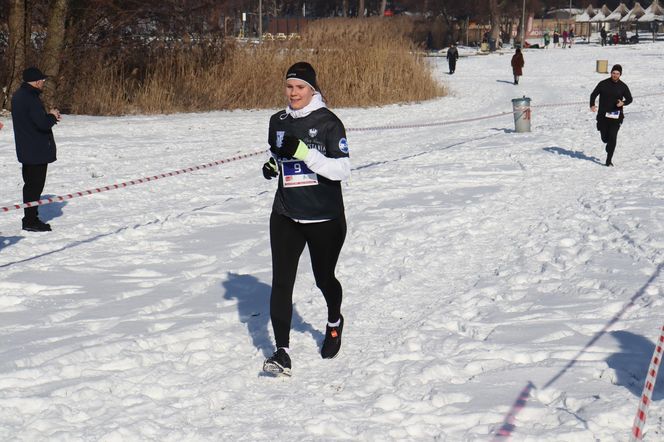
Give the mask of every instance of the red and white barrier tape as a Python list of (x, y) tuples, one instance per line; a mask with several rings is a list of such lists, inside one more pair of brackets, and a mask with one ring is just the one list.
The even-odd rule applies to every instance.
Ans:
[[(243, 154), (228, 159), (215, 161), (207, 164), (181, 169), (176, 171), (143, 178), (122, 183), (76, 192), (62, 196), (58, 196), (21, 204), (14, 204), (10, 206), (1, 207), (0, 211), (4, 213), (14, 210), (48, 204), (56, 202), (116, 189), (152, 181), (181, 174), (211, 167), (264, 153), (266, 151), (261, 151), (248, 154)], [(348, 128), (346, 132), (352, 132), (414, 128), (432, 127), (476, 121), (494, 118), (517, 113), (525, 111), (519, 109), (511, 111), (485, 116), (456, 120), (426, 123), (418, 123), (398, 125), (390, 125), (360, 128)], [(530, 108), (554, 107), (578, 105), (586, 102), (571, 102), (566, 103), (534, 105)], [(664, 95), (664, 93), (654, 93), (645, 97), (650, 97), (658, 95)]]
[[(518, 113), (523, 111), (516, 109), (518, 110), (509, 111), (491, 115), (464, 119), (426, 123), (399, 124), (359, 128), (346, 128), (347, 132), (352, 132), (401, 129), (431, 127), (449, 125), (489, 119)], [(549, 104), (531, 105), (530, 108), (538, 108), (561, 107), (583, 105), (589, 105), (589, 101), (576, 101), (578, 102), (555, 103)], [(649, 98), (655, 96), (664, 95), (664, 93), (654, 93), (646, 96), (636, 96), (632, 98)]]
[(238, 155), (227, 159), (219, 160), (205, 164), (186, 168), (175, 171), (137, 179), (121, 183), (96, 188), (73, 193), (61, 196), (57, 196), (36, 201), (13, 205), (0, 208), (0, 211), (7, 212), (14, 210), (38, 206), (71, 199), (84, 196), (127, 187), (133, 185), (141, 184), (152, 181), (191, 172), (197, 171), (246, 158), (264, 154), (266, 150), (245, 154)]
[(652, 399), (652, 395), (654, 390), (658, 371), (662, 358), (662, 353), (664, 345), (664, 327), (663, 325), (659, 339), (656, 345), (650, 365), (648, 369), (646, 380), (632, 428), (630, 440), (632, 442), (642, 440), (644, 428), (647, 416), (647, 412)]
[(533, 383), (529, 381), (528, 383), (520, 393), (501, 426), (496, 432), (492, 441), (493, 442), (499, 442), (504, 441), (510, 437), (516, 427), (515, 423), (516, 421), (516, 417), (523, 408), (525, 408), (530, 397), (531, 391), (536, 388)]
[(392, 125), (358, 128), (350, 128), (346, 129), (347, 132), (360, 131), (388, 130), (395, 129), (417, 128), (426, 127), (431, 127), (455, 124), (475, 121), (494, 118), (513, 114), (520, 111), (512, 111), (508, 112), (504, 112), (487, 116), (476, 117), (472, 118), (457, 120), (446, 121), (426, 123), (420, 123), (396, 125)]

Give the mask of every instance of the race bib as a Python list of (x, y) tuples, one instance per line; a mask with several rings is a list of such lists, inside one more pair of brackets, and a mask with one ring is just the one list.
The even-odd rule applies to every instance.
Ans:
[(281, 162), (282, 170), (282, 183), (284, 188), (318, 185), (318, 181), (317, 174), (310, 170), (302, 160), (284, 160)]
[(617, 111), (606, 112), (605, 116), (606, 118), (615, 119), (619, 119), (620, 115), (620, 111), (619, 110)]

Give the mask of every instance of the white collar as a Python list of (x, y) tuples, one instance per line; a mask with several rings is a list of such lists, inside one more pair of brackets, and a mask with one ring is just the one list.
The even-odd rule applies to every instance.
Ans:
[(322, 98), (321, 94), (319, 92), (315, 92), (310, 103), (306, 106), (300, 109), (296, 110), (293, 109), (289, 106), (285, 109), (286, 115), (290, 115), (294, 119), (306, 117), (307, 116), (314, 111), (326, 107), (326, 105)]

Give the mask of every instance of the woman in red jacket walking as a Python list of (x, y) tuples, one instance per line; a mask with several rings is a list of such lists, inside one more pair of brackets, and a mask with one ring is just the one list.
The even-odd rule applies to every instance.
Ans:
[(519, 77), (523, 75), (522, 69), (524, 65), (524, 58), (520, 48), (517, 48), (515, 53), (511, 60), (511, 65), (513, 70), (514, 78), (514, 84), (517, 85), (519, 81)]

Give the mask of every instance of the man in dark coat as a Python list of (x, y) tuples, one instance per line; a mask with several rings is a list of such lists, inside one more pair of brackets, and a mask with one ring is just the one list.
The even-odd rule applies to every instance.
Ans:
[[(22, 174), (24, 183), (23, 192), (23, 203), (39, 200), (44, 187), (48, 164), (56, 161), (56, 146), (51, 128), (60, 120), (60, 112), (56, 109), (52, 109), (47, 113), (39, 96), (42, 93), (47, 76), (34, 66), (23, 70), (23, 82), (12, 98), (12, 117), (17, 157), (22, 166)], [(37, 207), (24, 208), (24, 217), (22, 221), (22, 230), (33, 231), (51, 231), (51, 226), (39, 220)]]
[(458, 49), (456, 47), (454, 43), (452, 43), (448, 49), (447, 52), (447, 57), (449, 68), (449, 74), (453, 74), (455, 72), (456, 64), (457, 61), (459, 57)]
[[(633, 101), (630, 91), (627, 85), (620, 80), (622, 69), (621, 65), (617, 64), (611, 68), (611, 77), (601, 81), (598, 84), (590, 95), (590, 110), (597, 113), (597, 128), (600, 132), (602, 141), (607, 144), (605, 149), (607, 153), (606, 166), (613, 166), (612, 159), (617, 141), (617, 135), (624, 118), (623, 107), (628, 105)], [(594, 102), (599, 95), (599, 110)]]
[(607, 33), (603, 26), (600, 31), (601, 42), (601, 46), (605, 46), (607, 43)]

